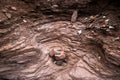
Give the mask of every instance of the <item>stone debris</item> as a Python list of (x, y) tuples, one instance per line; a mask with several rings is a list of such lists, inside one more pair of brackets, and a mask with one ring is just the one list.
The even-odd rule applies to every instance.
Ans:
[(99, 55), (98, 59), (100, 60), (101, 58)]
[(54, 5), (50, 7), (55, 8), (60, 7), (58, 5)]
[(6, 9), (2, 9), (3, 14), (4, 13), (8, 11)]
[(99, 15), (94, 15), (96, 16), (90, 16), (91, 21), (92, 20), (95, 20)]
[(105, 16), (101, 17), (105, 19), (107, 17)]
[(12, 6), (11, 9), (16, 11), (18, 9), (16, 7)]
[(71, 17), (71, 22), (74, 22), (72, 23), (76, 22), (76, 20), (78, 16), (78, 11), (76, 10), (75, 9)]
[(114, 29), (114, 27), (113, 26), (109, 26), (109, 29)]
[(79, 30), (78, 33), (79, 35), (82, 34), (82, 30)]
[(94, 16), (90, 16), (91, 19), (94, 19)]
[(52, 49), (49, 54), (50, 54), (51, 57), (55, 56), (54, 57), (57, 59), (55, 60), (60, 60), (65, 58), (65, 56), (64, 51), (59, 48), (60, 49)]
[(108, 25), (109, 23), (109, 19), (106, 19), (105, 21), (105, 25)]
[(59, 48), (53, 48), (49, 53), (50, 57), (53, 59), (53, 63), (60, 66), (63, 65), (64, 65), (64, 63), (68, 62), (66, 60), (66, 56), (63, 49)]
[(112, 40), (114, 41), (120, 41), (120, 37), (117, 37)]
[(27, 23), (26, 22), (28, 21), (24, 19), (23, 18), (23, 22)]

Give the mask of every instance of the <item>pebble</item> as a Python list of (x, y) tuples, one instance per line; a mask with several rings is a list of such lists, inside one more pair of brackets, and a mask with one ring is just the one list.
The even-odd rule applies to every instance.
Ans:
[(95, 17), (94, 16), (90, 16), (90, 19), (94, 19)]
[(109, 19), (106, 19), (105, 21), (105, 25), (108, 25), (109, 21)]
[(115, 40), (113, 41), (120, 40), (120, 37), (117, 37), (113, 39)]
[(104, 25), (101, 26), (106, 27), (105, 23)]
[(11, 9), (16, 11), (18, 9), (16, 7), (12, 6)]
[(22, 21), (26, 23), (27, 22), (25, 19)]
[(104, 18), (106, 18), (106, 16), (101, 17)]
[(2, 12), (5, 13), (8, 11), (6, 9), (2, 9)]
[(67, 56), (63, 53), (65, 52), (59, 48), (55, 48), (51, 50), (49, 54), (51, 57), (54, 56), (55, 56), (57, 60), (63, 59)]
[(85, 36), (89, 39), (93, 39), (93, 37), (91, 36), (87, 35)]
[(76, 22), (78, 15), (78, 11), (76, 10), (74, 10), (72, 15), (71, 18), (71, 22), (74, 22), (72, 23)]
[(115, 37), (117, 38), (113, 38), (112, 41), (120, 41), (120, 37)]
[(57, 5), (54, 5), (50, 7), (54, 8), (57, 8), (59, 6)]
[(109, 29), (114, 29), (114, 27), (113, 26), (109, 26)]
[(76, 51), (78, 49), (75, 48), (72, 50)]
[(87, 20), (89, 18), (84, 18), (84, 20)]
[(101, 59), (100, 55), (98, 58)]
[(98, 70), (100, 69), (96, 68), (97, 71), (100, 71)]
[(94, 16), (90, 16), (90, 19), (94, 20), (100, 15), (96, 15)]
[(78, 33), (79, 35), (82, 34), (82, 30), (79, 30)]
[(95, 26), (96, 29), (100, 29), (102, 27), (100, 26)]

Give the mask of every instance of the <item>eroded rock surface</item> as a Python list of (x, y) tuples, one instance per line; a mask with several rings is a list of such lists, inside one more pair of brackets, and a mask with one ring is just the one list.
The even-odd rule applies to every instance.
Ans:
[[(42, 13), (31, 13), (29, 16), (29, 9), (27, 12), (26, 7), (27, 7), (24, 2), (24, 7), (20, 8), (18, 8), (14, 5), (18, 11), (14, 10), (12, 14), (12, 12), (8, 10), (12, 16), (13, 14), (12, 18), (8, 19), (7, 18), (3, 19), (0, 23), (0, 76), (0, 80), (119, 80), (120, 78), (120, 34), (119, 19), (120, 21), (119, 15), (116, 14), (119, 13), (119, 10), (115, 12), (111, 10), (110, 12), (111, 7), (108, 7), (108, 11), (104, 11), (102, 14), (98, 14), (90, 16), (84, 16), (82, 17), (78, 16), (78, 18), (73, 24), (70, 20), (71, 17), (68, 13), (66, 17), (65, 15), (59, 16), (56, 14), (52, 15), (46, 15)], [(65, 50), (64, 51), (67, 57), (67, 61), (64, 65), (60, 66), (54, 63), (54, 62), (50, 56), (49, 57), (49, 52), (56, 47), (60, 47)], [(25, 11), (24, 14), (20, 14), (19, 9)], [(109, 21), (106, 25), (104, 22), (109, 19)], [(111, 8), (115, 10), (120, 8), (115, 8), (113, 7)], [(104, 14), (104, 13), (108, 13), (109, 14)], [(17, 16), (13, 15), (17, 14)], [(8, 5), (11, 6), (11, 4)], [(80, 14), (79, 11), (78, 14)]]

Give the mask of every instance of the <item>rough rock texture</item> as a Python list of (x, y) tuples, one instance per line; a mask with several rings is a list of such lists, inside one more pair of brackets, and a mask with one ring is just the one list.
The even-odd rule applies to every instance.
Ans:
[[(1, 1), (0, 10), (0, 80), (120, 80), (120, 22), (120, 9), (119, 2), (115, 2), (111, 0), (103, 2), (105, 0), (94, 1), (89, 3), (89, 8), (87, 7), (83, 9), (78, 9), (81, 7), (77, 7), (78, 11), (78, 15), (77, 20), (72, 24), (71, 19), (72, 13), (64, 13), (65, 11), (58, 13), (59, 11), (57, 13), (46, 8), (49, 5), (43, 4), (41, 8), (38, 2), (39, 9), (35, 8), (28, 0), (5, 0)], [(53, 60), (49, 55), (49, 53), (53, 48), (58, 46), (64, 48), (64, 51), (68, 58), (66, 65), (61, 66), (54, 64)], [(70, 8), (71, 4), (76, 3), (82, 4), (81, 0), (71, 0), (67, 2), (68, 0), (61, 1), (66, 5), (69, 6), (68, 11), (75, 7)], [(48, 0), (48, 2), (53, 1), (55, 4), (61, 0)], [(31, 0), (36, 5), (36, 0)], [(46, 10), (41, 10), (44, 6)], [(86, 4), (90, 1), (84, 0), (88, 2), (83, 3)], [(106, 5), (102, 5), (102, 3), (106, 3)], [(38, 0), (45, 2), (43, 0)]]
[[(39, 6), (41, 7), (39, 8), (55, 8), (59, 7), (60, 8), (64, 8), (62, 7), (66, 8), (71, 6), (71, 8), (74, 8), (76, 6), (77, 7), (82, 7), (86, 5), (87, 3), (91, 1), (92, 0), (22, 0), (29, 3), (33, 2), (31, 3), (34, 3), (34, 5)], [(74, 7), (72, 7), (73, 5)], [(80, 5), (77, 5), (78, 4)]]

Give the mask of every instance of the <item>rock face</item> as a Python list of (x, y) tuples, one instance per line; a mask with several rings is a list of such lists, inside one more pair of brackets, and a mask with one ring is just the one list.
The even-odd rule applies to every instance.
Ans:
[(90, 0), (24, 0), (25, 2), (34, 4), (34, 6), (38, 12), (40, 11), (44, 11), (48, 12), (52, 11), (53, 12), (61, 12), (59, 13), (64, 12), (68, 13), (71, 12), (76, 9), (77, 9), (81, 8), (79, 9), (84, 8), (88, 5), (86, 4), (90, 4), (88, 3), (92, 1)]
[[(32, 0), (29, 2), (31, 0), (7, 0), (2, 2), (2, 5), (0, 9), (0, 19), (1, 17), (0, 28), (0, 80), (120, 80), (120, 26), (120, 17), (119, 13), (120, 7), (115, 3), (111, 3), (106, 9), (101, 12), (97, 14), (93, 14), (91, 15), (87, 13), (83, 13), (78, 11), (78, 16), (74, 23), (71, 22), (71, 18), (72, 14), (68, 14), (63, 12), (58, 14), (53, 13), (51, 14), (44, 14), (41, 9), (45, 7), (45, 11), (49, 7), (47, 2), (53, 1), (55, 5), (54, 6), (50, 3), (53, 7), (50, 9), (57, 9), (56, 7), (62, 6), (66, 9), (71, 10), (70, 7), (76, 10), (73, 4), (87, 4), (88, 0), (54, 0)], [(52, 57), (56, 53), (50, 54), (52, 49), (55, 49), (59, 46), (62, 50), (57, 51), (59, 53), (67, 55), (67, 59), (62, 57), (62, 61), (58, 59), (54, 61)], [(34, 7), (31, 7), (31, 4), (27, 5), (27, 4), (32, 2), (40, 7), (40, 12), (35, 12)], [(11, 13), (12, 17), (8, 19), (7, 17), (1, 15), (5, 15), (5, 12)], [(15, 6), (16, 10), (11, 9), (11, 6)], [(60, 66), (61, 62), (65, 62), (66, 63)], [(6, 11), (2, 13), (3, 8)], [(107, 24), (104, 22), (107, 21)], [(99, 8), (93, 7), (97, 9)], [(57, 3), (60, 2), (62, 3)]]
[[(42, 8), (44, 7), (44, 8), (55, 8), (55, 7), (59, 7), (60, 8), (60, 7), (64, 7), (65, 8), (65, 7), (70, 7), (70, 6), (73, 6), (74, 9), (74, 6), (76, 6), (77, 7), (78, 6), (78, 7), (84, 7), (88, 2), (90, 2), (91, 0), (24, 0), (25, 2), (29, 2), (30, 4), (31, 2), (34, 3), (36, 6), (40, 6)], [(57, 5), (57, 6), (54, 6)], [(78, 5), (76, 6), (76, 5)], [(72, 7), (71, 7), (72, 8)]]

